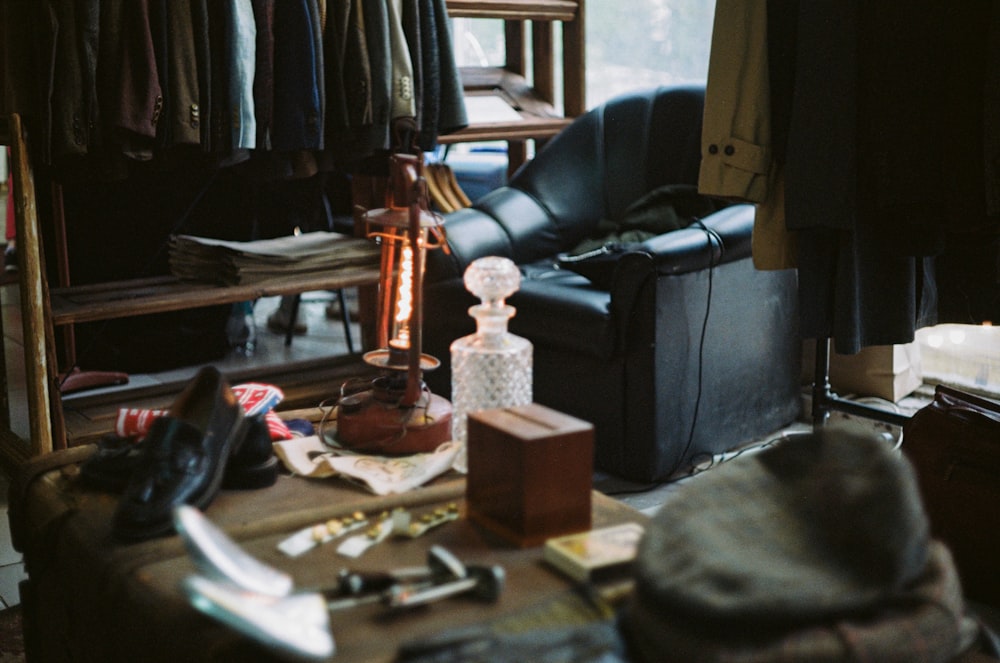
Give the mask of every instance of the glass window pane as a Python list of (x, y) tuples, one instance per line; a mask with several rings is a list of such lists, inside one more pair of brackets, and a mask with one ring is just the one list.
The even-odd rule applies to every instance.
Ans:
[(587, 17), (587, 106), (592, 107), (618, 94), (639, 88), (706, 81), (715, 2), (711, 0), (629, 0), (628, 4), (615, 0), (589, 0), (586, 5)]

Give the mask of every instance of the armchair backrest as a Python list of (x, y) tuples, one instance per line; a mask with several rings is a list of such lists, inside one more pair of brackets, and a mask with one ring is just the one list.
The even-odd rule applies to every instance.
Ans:
[(487, 255), (501, 255), (523, 265), (569, 250), (592, 234), (601, 219), (618, 220), (632, 203), (659, 186), (671, 184), (697, 184), (699, 166), (704, 89), (698, 86), (663, 87), (624, 94), (581, 115), (516, 172), (508, 184), (483, 196), (471, 207), (447, 216), (446, 226), (452, 251), (449, 255), (428, 255), (428, 281), (459, 276), (473, 259)]
[(512, 177), (509, 186), (524, 191), (546, 208), (568, 245), (573, 245), (588, 234), (601, 218), (618, 219), (631, 204), (653, 189), (666, 184), (697, 184), (704, 96), (704, 88), (696, 86), (664, 87), (621, 95), (579, 117)]

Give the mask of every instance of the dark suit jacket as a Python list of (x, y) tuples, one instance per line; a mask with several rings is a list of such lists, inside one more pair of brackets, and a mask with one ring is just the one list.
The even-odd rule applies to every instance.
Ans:
[(99, 6), (97, 0), (87, 0), (79, 3), (72, 0), (46, 0), (41, 6), (40, 22), (43, 34), (40, 44), (44, 49), (42, 62), (43, 88), (42, 92), (43, 150), (48, 160), (70, 155), (83, 155), (87, 153), (92, 133), (97, 133), (97, 108), (96, 87), (97, 65), (97, 41), (99, 21)]
[(449, 133), (466, 126), (468, 122), (460, 76), (454, 58), (454, 50), (445, 0), (424, 0), (420, 3), (419, 28), (421, 54), (421, 98), (420, 147), (427, 151), (436, 146), (438, 137), (441, 133)]
[(201, 108), (194, 26), (191, 3), (186, 1), (180, 2), (173, 1), (166, 4), (167, 20), (167, 64), (169, 68), (167, 98), (169, 102), (168, 112), (169, 138), (168, 144), (199, 144), (201, 139)]
[(390, 98), (392, 90), (392, 64), (389, 40), (388, 13), (385, 0), (361, 0), (371, 76), (372, 120), (359, 146), (359, 155), (390, 148), (389, 130), (391, 109)]
[[(428, 2), (436, 3), (435, 18), (438, 37), (438, 64), (440, 68), (441, 94), (438, 100), (440, 107), (437, 129), (439, 133), (450, 133), (469, 125), (464, 102), (464, 94), (461, 80), (455, 61), (454, 48), (446, 4), (446, 0), (424, 0)], [(425, 99), (425, 104), (432, 100)]]
[(253, 7), (256, 26), (256, 66), (254, 82), (254, 101), (257, 126), (257, 149), (270, 149), (273, 117), (274, 89), (274, 73), (273, 69), (274, 47), (274, 0), (253, 0)]
[(354, 169), (353, 163), (372, 154), (370, 135), (374, 129), (375, 85), (366, 29), (368, 21), (363, 0), (347, 0), (331, 4), (324, 38), (325, 54), (325, 77), (327, 93), (326, 134), (326, 147), (332, 159), (348, 169)]
[[(161, 113), (164, 93), (161, 87), (153, 43), (148, 0), (129, 0), (122, 3), (121, 55), (118, 64), (120, 75), (117, 100), (113, 96), (109, 100), (109, 123), (121, 134), (124, 152), (138, 158), (150, 158)], [(113, 59), (110, 66), (115, 64)]]
[(321, 72), (322, 54), (316, 41), (317, 32), (313, 21), (318, 18), (314, 0), (283, 0), (274, 4), (274, 105), (272, 146), (277, 151), (313, 150), (322, 148), (321, 98), (318, 84)]
[(191, 17), (198, 83), (200, 143), (204, 152), (211, 152), (213, 148), (212, 144), (213, 132), (212, 124), (213, 120), (213, 96), (210, 34), (208, 0), (191, 0)]

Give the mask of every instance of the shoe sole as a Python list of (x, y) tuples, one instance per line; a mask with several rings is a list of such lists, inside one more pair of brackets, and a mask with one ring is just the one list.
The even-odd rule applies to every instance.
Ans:
[(253, 490), (272, 486), (278, 481), (279, 463), (278, 458), (272, 455), (267, 461), (253, 466), (229, 466), (223, 477), (222, 488), (240, 490)]

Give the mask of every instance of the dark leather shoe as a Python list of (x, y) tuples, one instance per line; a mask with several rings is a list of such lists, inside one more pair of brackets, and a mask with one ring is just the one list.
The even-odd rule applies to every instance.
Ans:
[(249, 430), (248, 421), (229, 385), (217, 369), (210, 366), (202, 369), (185, 388), (165, 415), (156, 419), (146, 437), (134, 471), (119, 502), (113, 521), (114, 535), (125, 540), (140, 540), (169, 533), (173, 529), (172, 512), (176, 505), (188, 504), (203, 510), (218, 493), (230, 456), (241, 445)]
[(224, 475), (222, 486), (227, 489), (256, 489), (272, 486), (277, 480), (279, 465), (278, 458), (274, 455), (271, 437), (264, 415), (248, 417), (246, 434), (238, 448), (234, 449)]
[(97, 442), (95, 452), (82, 463), (80, 469), (80, 478), (91, 487), (112, 492), (120, 492), (124, 490), (137, 465), (143, 449), (142, 443), (130, 438), (121, 437), (113, 433), (107, 433)]
[[(255, 415), (247, 420), (247, 433), (238, 449), (234, 450), (226, 466), (222, 484), (224, 489), (257, 489), (271, 486), (276, 482), (279, 471), (279, 462), (273, 451), (273, 445), (264, 415)], [(109, 492), (122, 493), (138, 466), (146, 445), (146, 440), (137, 441), (110, 433), (104, 436), (97, 442), (95, 452), (81, 464), (81, 479), (91, 487)]]

